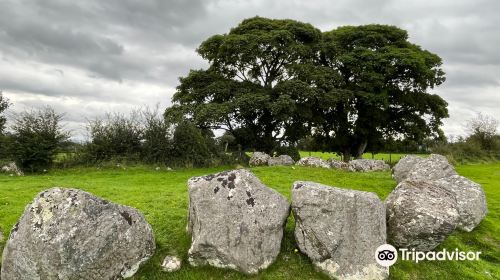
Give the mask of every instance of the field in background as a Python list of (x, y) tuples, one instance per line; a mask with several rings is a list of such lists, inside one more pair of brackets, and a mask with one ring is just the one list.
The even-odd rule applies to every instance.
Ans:
[[(186, 264), (187, 254), (190, 244), (190, 237), (186, 232), (188, 197), (186, 183), (189, 177), (218, 172), (232, 167), (226, 167), (203, 169), (191, 169), (168, 171), (164, 170), (156, 171), (154, 167), (143, 166), (129, 168), (123, 167), (110, 169), (83, 168), (54, 171), (41, 175), (31, 175), (23, 177), (11, 177), (0, 174), (0, 226), (6, 239), (9, 231), (23, 212), (24, 208), (39, 191), (55, 186), (79, 188), (114, 202), (131, 206), (140, 210), (154, 229), (157, 245), (157, 251), (153, 258), (143, 266), (133, 279), (329, 279), (322, 274), (316, 272), (308, 258), (300, 253), (295, 253), (296, 246), (293, 235), (294, 222), (293, 217), (289, 217), (280, 255), (275, 263), (257, 276), (247, 277), (236, 272), (207, 267), (194, 268)], [(398, 261), (391, 269), (391, 279), (500, 279), (500, 163), (494, 164), (466, 165), (457, 167), (458, 172), (483, 185), (487, 195), (489, 212), (486, 218), (477, 229), (470, 233), (456, 232), (445, 241), (437, 250), (444, 248), (451, 250), (457, 248), (464, 251), (482, 251), (481, 260), (469, 262), (465, 261), (424, 262), (416, 264), (410, 262)], [(292, 182), (298, 180), (309, 180), (340, 187), (375, 192), (381, 199), (385, 198), (396, 185), (389, 172), (355, 173), (327, 169), (300, 167), (260, 167), (251, 169), (264, 183), (289, 198)], [(184, 261), (181, 271), (169, 274), (161, 271), (160, 266), (162, 259), (167, 255), (179, 255)], [(312, 154), (328, 158), (330, 154)], [(4, 246), (5, 240), (0, 245), (1, 250)]]
[[(366, 153), (362, 155), (364, 159), (372, 159), (383, 160), (389, 163), (396, 163), (400, 158), (405, 156), (407, 154), (401, 153), (395, 153), (391, 154), (387, 153), (378, 153), (376, 154)], [(326, 160), (330, 158), (335, 158), (340, 160), (342, 158), (341, 157), (334, 153), (316, 152), (300, 151), (300, 153), (301, 157), (312, 156), (318, 157), (322, 158)]]

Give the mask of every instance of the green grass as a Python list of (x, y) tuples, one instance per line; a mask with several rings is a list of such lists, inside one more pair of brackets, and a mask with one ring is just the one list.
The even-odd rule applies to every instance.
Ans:
[[(293, 236), (294, 222), (292, 216), (288, 221), (280, 255), (275, 263), (255, 277), (248, 277), (236, 272), (208, 267), (193, 268), (186, 263), (187, 254), (190, 244), (190, 237), (185, 231), (187, 216), (187, 179), (194, 176), (212, 173), (231, 168), (190, 169), (170, 171), (155, 171), (153, 167), (141, 166), (140, 167), (107, 169), (85, 168), (55, 171), (46, 174), (21, 177), (11, 177), (0, 174), (0, 227), (6, 236), (23, 211), (25, 206), (39, 191), (55, 186), (73, 187), (82, 189), (109, 200), (134, 207), (141, 211), (154, 229), (157, 245), (156, 255), (144, 265), (133, 279), (327, 279), (323, 274), (316, 272), (307, 257), (294, 251), (296, 247)], [(470, 233), (456, 232), (445, 241), (438, 249), (446, 248), (452, 250), (456, 248), (463, 250), (482, 251), (481, 261), (466, 261), (422, 262), (417, 264), (409, 262), (399, 261), (391, 269), (391, 279), (500, 279), (500, 163), (490, 164), (459, 166), (458, 172), (482, 184), (486, 192), (489, 205), (489, 214), (479, 227)], [(251, 169), (264, 183), (290, 198), (290, 190), (293, 180), (310, 180), (334, 186), (374, 192), (383, 200), (396, 185), (388, 172), (364, 173), (351, 173), (326, 169), (299, 167), (260, 167)], [(183, 258), (183, 268), (177, 272), (169, 274), (161, 271), (160, 266), (163, 257), (173, 254)], [(1, 250), (4, 245), (5, 239), (0, 245)]]

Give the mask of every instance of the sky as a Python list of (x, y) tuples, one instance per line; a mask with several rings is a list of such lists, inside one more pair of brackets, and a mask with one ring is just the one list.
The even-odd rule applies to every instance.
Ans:
[(195, 51), (202, 41), (215, 34), (223, 34), (246, 18), (257, 16), (273, 18), (288, 18), (310, 23), (324, 32), (345, 25), (358, 25), (375, 23), (395, 25), (408, 31), (410, 41), (442, 57), (447, 79), (445, 83), (432, 91), (448, 101), (450, 118), (445, 120), (443, 128), (447, 136), (465, 134), (464, 123), (479, 112), (500, 119), (500, 33), (499, 0), (436, 0), (432, 1), (378, 0), (302, 0), (251, 0), (245, 1), (231, 0), (90, 0), (82, 1), (50, 0), (44, 1), (0, 0), (0, 89), (13, 104), (8, 112), (10, 116), (25, 109), (38, 108), (48, 105), (64, 115), (64, 127), (71, 131), (75, 140), (84, 140), (86, 120), (102, 116), (106, 112), (127, 112), (140, 106), (159, 106), (162, 110), (169, 105), (180, 77), (187, 75), (190, 69), (199, 69), (208, 66)]

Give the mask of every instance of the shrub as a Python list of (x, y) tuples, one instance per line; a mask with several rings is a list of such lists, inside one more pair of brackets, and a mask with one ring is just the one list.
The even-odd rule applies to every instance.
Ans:
[(157, 106), (155, 110), (150, 110), (147, 108), (141, 113), (143, 118), (143, 135), (141, 151), (141, 157), (143, 161), (150, 163), (165, 163), (171, 159), (172, 155), (172, 142), (170, 129), (170, 125), (166, 123), (163, 117), (159, 112)]
[(300, 159), (300, 155), (299, 151), (296, 147), (292, 146), (279, 146), (281, 147), (277, 147), (273, 152), (273, 154), (280, 155), (289, 155), (294, 161), (298, 161)]
[(176, 126), (173, 137), (174, 155), (178, 162), (186, 167), (197, 166), (206, 166), (212, 164), (215, 158), (211, 153), (206, 141), (206, 136), (203, 135), (201, 130), (189, 121), (182, 121)]
[(15, 116), (12, 128), (12, 141), (11, 146), (12, 157), (21, 169), (34, 172), (43, 170), (50, 167), (58, 150), (69, 137), (69, 133), (64, 131), (60, 123), (63, 116), (56, 113), (51, 107), (47, 107), (37, 110), (25, 111)]

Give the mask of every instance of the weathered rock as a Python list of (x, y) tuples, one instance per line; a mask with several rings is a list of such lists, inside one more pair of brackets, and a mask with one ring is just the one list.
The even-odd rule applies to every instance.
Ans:
[(383, 161), (384, 160), (364, 159), (355, 159), (357, 160), (353, 160), (349, 161), (348, 165), (348, 169), (349, 171), (360, 172), (381, 171), (383, 171), (390, 170), (390, 166)]
[(335, 169), (348, 170), (349, 164), (345, 162), (334, 158), (331, 158), (327, 160), (327, 162), (331, 168)]
[(23, 171), (19, 168), (17, 166), (15, 162), (10, 162), (2, 167), (1, 170), (2, 172), (12, 174), (10, 175), (14, 174), (17, 176), (22, 176), (24, 175)]
[(454, 175), (458, 175), (457, 174), (453, 167), (444, 156), (436, 154), (431, 154), (430, 156), (421, 160), (416, 163), (405, 179), (418, 180), (434, 180)]
[(441, 187), (434, 181), (421, 181), (405, 180), (399, 184), (389, 195), (386, 200), (388, 235), (389, 243), (397, 247), (410, 249), (414, 248), (419, 251), (428, 251), (433, 249), (446, 239), (446, 237), (454, 231), (459, 221), (459, 213), (457, 207), (457, 202), (453, 193)]
[(294, 161), (290, 156), (286, 155), (281, 155), (277, 157), (273, 157), (269, 158), (268, 163), (269, 166), (276, 166), (281, 165), (285, 166), (294, 165), (295, 162)]
[(296, 221), (295, 238), (300, 250), (310, 258), (316, 267), (325, 272), (331, 277), (335, 277), (339, 279), (386, 279), (390, 270), (377, 264), (374, 257), (377, 247), (386, 243), (386, 230), (385, 209), (384, 205), (374, 193), (342, 189), (327, 186), (312, 182), (299, 182), (293, 183), (292, 194), (292, 210)]
[(138, 269), (140, 265), (153, 255), (155, 248), (155, 242), (151, 226), (146, 221), (143, 215), (133, 208), (112, 203), (80, 190), (72, 189), (52, 188), (37, 195), (33, 202), (26, 207), (24, 213), (12, 230), (3, 253), (1, 273), (1, 280), (40, 279), (114, 279), (131, 277)]
[(244, 169), (239, 169), (201, 177), (195, 177), (188, 180), (189, 192), (189, 219), (188, 230), (192, 235), (192, 243), (188, 253), (188, 261), (195, 266), (208, 264), (217, 267), (234, 269), (247, 274), (254, 274), (270, 265), (276, 258), (280, 250), (284, 226), (289, 213), (289, 204), (286, 198), (274, 190), (267, 187), (249, 171)]
[(438, 185), (454, 194), (456, 199), (458, 212), (460, 216), (457, 228), (469, 232), (473, 230), (482, 220), (487, 215), (487, 204), (485, 194), (480, 184), (478, 184), (460, 175), (454, 175), (440, 179), (435, 182)]
[(180, 269), (181, 267), (181, 261), (178, 257), (174, 256), (166, 256), (163, 261), (161, 267), (162, 265), (162, 269), (167, 272), (174, 272)]
[(269, 161), (270, 157), (268, 154), (261, 152), (254, 152), (252, 155), (252, 156), (249, 161), (249, 165), (252, 166), (267, 166)]
[(312, 167), (331, 168), (327, 161), (324, 160), (318, 157), (311, 156), (309, 157), (305, 157), (296, 162), (296, 165)]
[(424, 159), (424, 158), (413, 155), (407, 155), (399, 160), (392, 170), (392, 176), (398, 183), (402, 181), (407, 178), (409, 174), (413, 169), (417, 163)]

